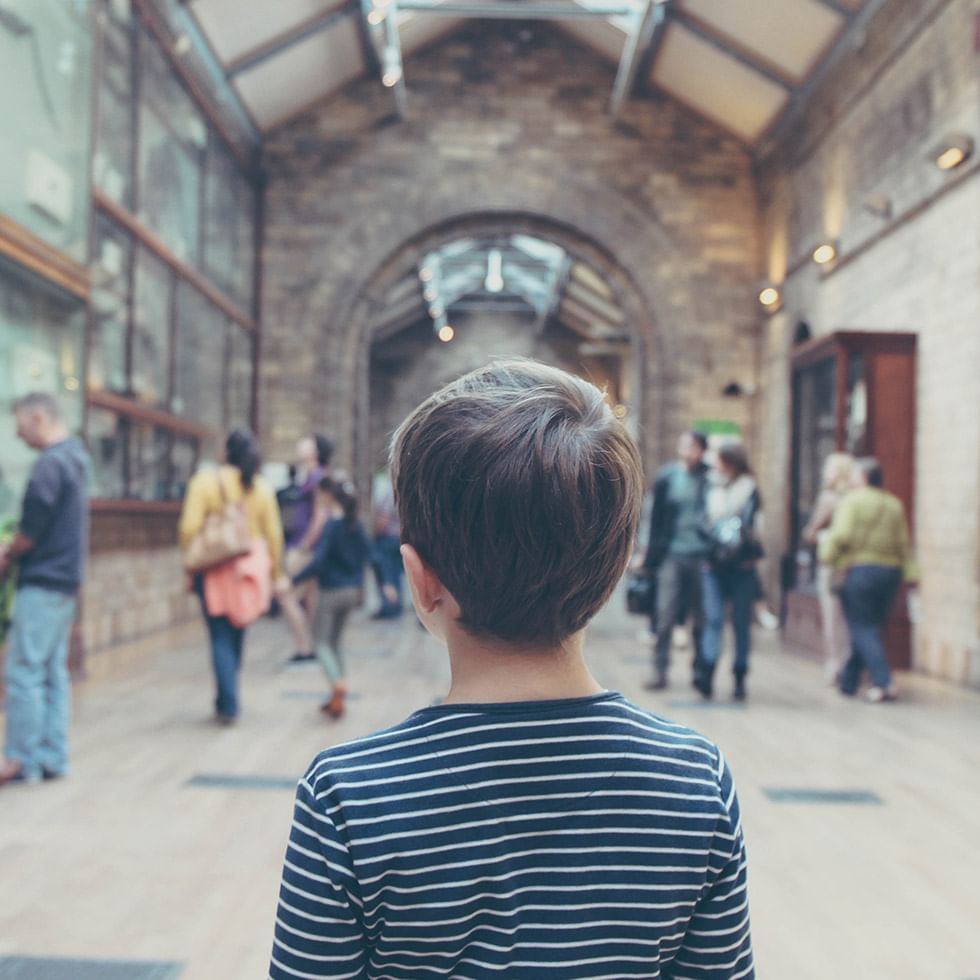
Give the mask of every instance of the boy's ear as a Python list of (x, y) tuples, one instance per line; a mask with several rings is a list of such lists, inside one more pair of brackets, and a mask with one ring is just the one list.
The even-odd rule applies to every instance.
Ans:
[(400, 551), (403, 559), (406, 575), (417, 609), (422, 613), (431, 613), (439, 604), (444, 592), (444, 587), (436, 575), (424, 562), (414, 547), (408, 544), (401, 544)]

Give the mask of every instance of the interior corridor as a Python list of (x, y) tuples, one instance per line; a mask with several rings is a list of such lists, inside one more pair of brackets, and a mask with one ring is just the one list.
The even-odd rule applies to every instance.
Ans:
[[(282, 667), (288, 648), (283, 624), (265, 619), (248, 637), (243, 677), (243, 718), (235, 728), (219, 729), (211, 721), (211, 681), (202, 626), (194, 624), (113, 653), (110, 674), (76, 685), (72, 777), (60, 782), (4, 792), (0, 836), (4, 881), (19, 883), (0, 900), (0, 978), (233, 980), (263, 976), (268, 962), (281, 863), (291, 814), (293, 785), (318, 749), (401, 720), (445, 692), (449, 673), (443, 652), (407, 615), (399, 622), (371, 623), (360, 612), (349, 636), (352, 694), (348, 717), (339, 723), (325, 722), (317, 710), (325, 689), (319, 666)], [(662, 696), (646, 693), (646, 648), (618, 593), (590, 630), (590, 662), (599, 679), (643, 707), (699, 729), (724, 747), (738, 784), (750, 859), (750, 890), (759, 976), (779, 980), (963, 980), (980, 975), (979, 812), (971, 805), (980, 764), (980, 695), (915, 675), (902, 676), (903, 701), (886, 707), (845, 700), (823, 685), (821, 667), (781, 649), (773, 634), (758, 632), (748, 705), (732, 704), (723, 660), (716, 702), (706, 705), (687, 688), (687, 651), (674, 651), (673, 687)], [(48, 972), (26, 957), (66, 958)], [(113, 960), (139, 961), (112, 968)]]

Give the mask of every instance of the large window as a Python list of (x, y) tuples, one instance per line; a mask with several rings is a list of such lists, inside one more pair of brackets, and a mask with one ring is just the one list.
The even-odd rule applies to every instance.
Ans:
[(203, 118), (173, 73), (161, 50), (149, 34), (139, 36), (140, 81), (138, 217), (159, 236), (178, 259), (195, 267), (200, 265), (200, 218), (204, 155), (208, 130)]
[(37, 455), (16, 438), (14, 418), (7, 408), (12, 400), (37, 390), (55, 395), (61, 406), (65, 422), (72, 433), (79, 432), (81, 417), (81, 383), (82, 341), (85, 310), (82, 300), (57, 290), (17, 268), (0, 261), (0, 407), (0, 444), (3, 448), (0, 475), (0, 519), (17, 515), (29, 472)]
[(93, 179), (99, 191), (91, 261), (93, 288), (90, 317), (88, 434), (96, 469), (96, 495), (155, 502), (179, 499), (199, 460), (215, 458), (227, 429), (252, 424), (254, 353), (254, 290), (255, 184), (188, 90), (150, 28), (131, 12), (126, 0), (96, 0), (101, 47), (101, 76), (97, 81), (99, 117)]
[(100, 5), (98, 15), (101, 32), (101, 74), (98, 80), (99, 113), (95, 152), (93, 158), (93, 182), (102, 191), (122, 206), (133, 208), (133, 184), (132, 180), (134, 144), (132, 140), (134, 99), (132, 76), (134, 57), (132, 41), (133, 26), (127, 3), (116, 2)]
[(207, 155), (205, 186), (204, 261), (207, 274), (246, 309), (250, 308), (253, 276), (254, 222), (255, 196), (253, 188), (243, 177), (234, 158), (217, 137), (212, 136)]
[(76, 261), (84, 261), (89, 210), (88, 185), (90, 36), (86, 3), (66, 0), (2, 0), (0, 26), (0, 212)]

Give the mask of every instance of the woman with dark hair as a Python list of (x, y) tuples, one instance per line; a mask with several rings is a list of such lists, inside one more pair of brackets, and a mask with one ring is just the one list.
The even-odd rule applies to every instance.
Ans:
[[(225, 725), (233, 723), (239, 713), (238, 684), (245, 628), (266, 609), (273, 579), (282, 587), (283, 535), (275, 494), (260, 474), (261, 456), (256, 438), (247, 430), (236, 430), (228, 436), (225, 448), (225, 463), (216, 470), (206, 470), (194, 475), (188, 487), (179, 524), (179, 542), (185, 554), (211, 514), (225, 513), (230, 503), (241, 508), (252, 546), (250, 554), (193, 576), (193, 589), (200, 598), (209, 635), (216, 688), (216, 721)], [(235, 578), (227, 573), (236, 570), (240, 561), (243, 574), (251, 577), (256, 598), (247, 609), (237, 604), (233, 612), (223, 600), (222, 591), (234, 586)]]
[(845, 572), (841, 601), (851, 643), (851, 652), (839, 675), (840, 691), (849, 696), (857, 693), (863, 671), (868, 670), (872, 683), (865, 696), (872, 703), (895, 700), (896, 695), (881, 635), (891, 605), (904, 579), (911, 582), (917, 578), (903, 505), (897, 497), (883, 489), (883, 475), (878, 460), (869, 457), (858, 460), (856, 467), (857, 487), (844, 497), (835, 511), (830, 528), (820, 543), (819, 560)]
[(760, 496), (743, 446), (738, 443), (725, 443), (717, 451), (712, 484), (707, 497), (707, 538), (709, 546), (709, 557), (703, 567), (702, 584), (705, 624), (702, 646), (702, 657), (696, 672), (695, 686), (706, 699), (712, 697), (714, 672), (720, 657), (727, 606), (731, 608), (731, 618), (735, 641), (734, 696), (737, 701), (746, 698), (745, 679), (749, 665), (753, 605), (757, 595), (755, 564), (762, 552), (754, 533), (754, 524), (761, 505)]
[(312, 560), (292, 578), (295, 585), (316, 577), (319, 589), (313, 628), (314, 648), (331, 684), (331, 696), (320, 709), (332, 718), (340, 718), (344, 713), (346, 692), (345, 667), (341, 643), (344, 630), (350, 611), (362, 604), (365, 566), (371, 554), (371, 541), (358, 518), (358, 501), (354, 485), (340, 473), (332, 477), (324, 477), (319, 484), (320, 501), (327, 517)]

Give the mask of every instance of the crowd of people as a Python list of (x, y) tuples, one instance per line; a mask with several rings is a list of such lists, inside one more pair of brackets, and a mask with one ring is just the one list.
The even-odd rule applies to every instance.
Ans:
[[(361, 497), (351, 480), (333, 467), (334, 441), (319, 433), (299, 438), (287, 485), (275, 493), (263, 474), (260, 449), (252, 433), (237, 430), (227, 437), (223, 464), (197, 472), (188, 487), (178, 529), (190, 588), (199, 598), (208, 633), (215, 686), (215, 719), (221, 725), (233, 724), (239, 713), (238, 681), (246, 629), (271, 608), (280, 611), (294, 642), (288, 665), (319, 661), (330, 687), (320, 710), (334, 720), (344, 715), (347, 695), (344, 638), (350, 612), (363, 604), (366, 569), (373, 568), (380, 604), (372, 619), (398, 618), (403, 611), (402, 535), (390, 477), (380, 470), (373, 484), (371, 534), (358, 514)], [(68, 770), (67, 732), (70, 701), (66, 651), (87, 551), (89, 461), (82, 441), (69, 435), (53, 397), (33, 393), (14, 404), (18, 435), (41, 453), (26, 489), (20, 522), (0, 547), (0, 572), (8, 602), (17, 591), (6, 664), (7, 742), (0, 783), (58, 777)], [(763, 503), (743, 445), (730, 440), (712, 448), (703, 432), (689, 431), (679, 438), (676, 460), (660, 468), (653, 483), (648, 542), (640, 566), (651, 582), (652, 690), (666, 690), (678, 628), (690, 625), (693, 685), (706, 700), (712, 698), (728, 618), (733, 634), (733, 698), (746, 699), (754, 617), (769, 617), (757, 565), (763, 554), (758, 526)], [(901, 502), (885, 490), (878, 462), (833, 452), (825, 461), (821, 488), (802, 538), (815, 551), (827, 678), (847, 696), (857, 693), (865, 670), (870, 676), (869, 701), (889, 701), (897, 696), (882, 641), (881, 630), (900, 585), (917, 577)]]
[[(763, 503), (743, 445), (729, 440), (709, 451), (713, 465), (708, 466), (709, 440), (703, 432), (689, 431), (679, 437), (676, 460), (660, 468), (653, 485), (648, 544), (643, 560), (634, 564), (650, 578), (650, 617), (653, 640), (653, 676), (645, 686), (651, 690), (666, 690), (675, 630), (689, 619), (691, 632), (693, 685), (707, 700), (714, 695), (714, 673), (720, 659), (725, 618), (730, 615), (734, 637), (733, 698), (744, 702), (750, 661), (753, 613), (767, 625), (763, 586), (756, 565), (764, 555), (758, 525)], [(902, 502), (883, 488), (884, 477), (879, 461), (837, 452), (825, 460), (820, 491), (803, 534), (803, 542), (817, 551), (817, 583), (827, 679), (848, 696), (857, 694), (865, 670), (872, 680), (865, 697), (875, 703), (897, 698), (882, 640), (882, 630), (902, 581), (914, 583), (917, 576)]]
[[(374, 566), (381, 604), (374, 618), (390, 618), (401, 614), (402, 575), (398, 553), (399, 532), (390, 501), (383, 489), (375, 503), (375, 536), (370, 537), (359, 515), (360, 498), (351, 478), (331, 466), (335, 444), (321, 433), (300, 438), (287, 486), (275, 494), (261, 473), (261, 455), (254, 435), (236, 430), (227, 439), (224, 465), (197, 473), (189, 484), (179, 525), (179, 538), (193, 590), (200, 596), (209, 634), (216, 687), (216, 720), (223, 725), (233, 724), (239, 713), (237, 689), (245, 628), (275, 604), (289, 626), (295, 650), (286, 662), (291, 665), (318, 660), (331, 688), (320, 710), (335, 720), (344, 715), (347, 692), (343, 634), (351, 611), (363, 605), (366, 568)], [(209, 535), (224, 544), (197, 561), (196, 549)], [(245, 525), (236, 533), (236, 521)]]
[[(178, 534), (190, 587), (199, 598), (210, 640), (217, 722), (232, 725), (240, 712), (238, 684), (246, 628), (277, 603), (296, 647), (286, 663), (319, 660), (330, 686), (323, 713), (338, 719), (345, 711), (344, 629), (351, 611), (363, 603), (366, 569), (375, 568), (382, 620), (402, 612), (402, 574), (407, 576), (419, 622), (448, 649), (452, 681), (447, 697), (385, 732), (321, 752), (300, 781), (283, 876), (270, 977), (326, 976), (324, 963), (344, 962), (349, 977), (435, 960), (448, 969), (463, 962), (483, 976), (509, 970), (515, 949), (466, 938), (521, 930), (520, 962), (529, 970), (557, 968), (570, 980), (593, 978), (601, 965), (633, 964), (637, 976), (674, 964), (688, 976), (753, 977), (745, 879), (746, 862), (738, 803), (729, 769), (716, 745), (601, 688), (584, 661), (585, 627), (615, 589), (635, 548), (643, 486), (637, 449), (597, 388), (559, 370), (517, 359), (493, 364), (443, 388), (414, 411), (393, 436), (391, 476), (377, 475), (371, 534), (360, 517), (357, 487), (332, 465), (333, 443), (321, 434), (301, 438), (286, 488), (273, 492), (252, 433), (231, 432), (221, 465), (200, 470), (188, 485)], [(41, 454), (30, 477), (17, 530), (0, 549), (0, 576), (18, 575), (7, 663), (7, 738), (0, 784), (58, 778), (68, 772), (68, 639), (88, 546), (88, 458), (81, 441), (70, 436), (51, 396), (37, 394), (14, 404), (18, 435)], [(754, 605), (760, 601), (760, 493), (742, 444), (727, 441), (711, 450), (703, 433), (681, 436), (677, 459), (656, 474), (644, 570), (657, 584), (652, 688), (667, 687), (674, 627), (691, 623), (694, 687), (710, 699), (728, 617), (734, 632), (733, 697), (745, 699)], [(901, 581), (916, 577), (902, 504), (886, 491), (875, 459), (828, 458), (821, 492), (803, 536), (819, 554), (828, 670), (844, 694), (855, 694), (866, 670), (872, 702), (896, 697), (881, 639), (881, 626)], [(661, 869), (648, 855), (663, 850), (680, 866)], [(833, 613), (839, 601), (847, 626), (848, 654)], [(592, 859), (613, 838), (616, 864)], [(585, 885), (602, 900), (584, 906), (576, 900)]]

